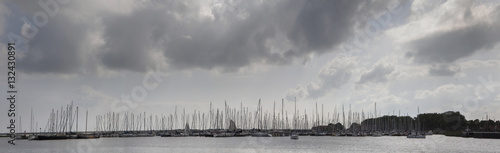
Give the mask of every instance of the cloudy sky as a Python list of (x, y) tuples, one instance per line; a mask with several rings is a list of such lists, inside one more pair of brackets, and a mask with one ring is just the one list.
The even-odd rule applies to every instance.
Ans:
[[(211, 101), (215, 107), (223, 108), (225, 100), (230, 107), (240, 108), (240, 104), (254, 111), (260, 98), (266, 111), (272, 112), (274, 102), (281, 108), (281, 99), (285, 100), (285, 107), (291, 115), (295, 97), (300, 111), (313, 112), (316, 103), (324, 105), (325, 115), (344, 105), (357, 112), (373, 112), (376, 102), (379, 115), (406, 113), (415, 117), (418, 106), (421, 113), (459, 111), (468, 119), (500, 117), (500, 2), (487, 0), (469, 1), (393, 1), (322, 0), (302, 1), (276, 0), (269, 1), (251, 0), (141, 0), (92, 0), (86, 1), (64, 0), (33, 1), (3, 0), (0, 4), (0, 53), (0, 70), (3, 77), (7, 75), (7, 42), (15, 42), (17, 52), (18, 112), (23, 118), (23, 129), (29, 129), (30, 109), (34, 109), (35, 119), (41, 127), (45, 127), (51, 109), (58, 109), (72, 102), (82, 110), (89, 110), (92, 128), (94, 116), (108, 112), (146, 112), (156, 115), (173, 113), (175, 106), (188, 112), (196, 110), (207, 112)], [(1, 115), (0, 122), (7, 124), (7, 115)], [(8, 86), (4, 78), (1, 86)], [(4, 102), (2, 108), (9, 107)]]

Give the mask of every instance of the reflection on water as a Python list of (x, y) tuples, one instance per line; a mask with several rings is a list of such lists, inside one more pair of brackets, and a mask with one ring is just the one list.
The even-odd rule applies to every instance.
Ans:
[(84, 139), (37, 141), (17, 140), (15, 146), (10, 145), (7, 138), (1, 138), (0, 152), (4, 153), (16, 153), (35, 152), (39, 153), (50, 152), (99, 152), (104, 153), (127, 152), (190, 152), (271, 152), (275, 153), (288, 152), (396, 152), (496, 152), (500, 151), (500, 140), (496, 139), (477, 139), (471, 138), (449, 137), (438, 135), (429, 136), (425, 139), (408, 139), (404, 137), (335, 137), (327, 136), (321, 137), (301, 136), (299, 140), (291, 140), (290, 137), (241, 137), (219, 138), (191, 137), (156, 137), (114, 138)]

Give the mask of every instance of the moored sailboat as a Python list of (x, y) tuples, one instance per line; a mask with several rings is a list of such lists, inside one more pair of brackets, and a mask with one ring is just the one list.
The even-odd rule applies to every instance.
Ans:
[(290, 138), (294, 140), (298, 140), (299, 138), (297, 134), (296, 133), (292, 133), (290, 136)]
[[(420, 128), (419, 124), (420, 126), (420, 123), (418, 117), (418, 114), (417, 116), (417, 131), (412, 131), (408, 136), (407, 134), (407, 138), (421, 138), (425, 139), (426, 136), (424, 132), (424, 135), (423, 132), (419, 132)], [(419, 107), (418, 109), (418, 113), (419, 115)]]
[(412, 131), (408, 136), (407, 134), (407, 138), (421, 138), (425, 139), (426, 137), (426, 135), (419, 132)]

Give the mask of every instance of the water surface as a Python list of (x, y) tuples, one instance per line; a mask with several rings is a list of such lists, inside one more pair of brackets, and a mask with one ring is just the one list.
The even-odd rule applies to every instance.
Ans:
[(302, 136), (297, 140), (292, 140), (288, 137), (273, 137), (269, 138), (259, 137), (206, 138), (204, 137), (154, 137), (132, 138), (113, 138), (60, 140), (40, 141), (17, 140), (15, 146), (10, 145), (7, 138), (0, 138), (0, 152), (5, 153), (23, 153), (34, 152), (38, 153), (79, 152), (95, 152), (104, 153), (131, 152), (135, 153), (142, 152), (154, 153), (173, 152), (189, 153), (196, 152), (211, 152), (224, 153), (241, 152), (245, 153), (260, 152), (281, 153), (304, 152), (500, 152), (500, 139), (483, 139), (452, 137), (448, 137), (440, 135), (429, 136), (425, 139), (409, 139), (405, 137), (336, 137), (326, 136), (322, 137)]

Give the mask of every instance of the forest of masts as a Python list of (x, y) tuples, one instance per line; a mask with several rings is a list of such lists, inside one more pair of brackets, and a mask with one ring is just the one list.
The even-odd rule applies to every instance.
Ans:
[[(281, 108), (274, 103), (272, 112), (264, 111), (260, 99), (256, 109), (252, 110), (240, 103), (239, 108), (231, 107), (225, 102), (224, 109), (214, 108), (211, 102), (208, 112), (202, 112), (198, 109), (188, 113), (183, 108), (181, 113), (176, 106), (173, 114), (167, 114), (155, 115), (144, 112), (140, 113), (134, 113), (127, 111), (121, 113), (109, 112), (95, 117), (95, 131), (147, 131), (168, 130), (185, 129), (185, 128), (202, 130), (215, 129), (227, 129), (231, 120), (235, 122), (237, 128), (242, 129), (251, 129), (274, 130), (284, 129), (293, 130), (306, 130), (316, 126), (339, 123), (343, 125), (357, 125), (362, 125), (360, 130), (373, 130), (400, 129), (407, 130), (415, 124), (409, 116), (409, 120), (393, 119), (379, 121), (379, 119), (373, 120), (377, 115), (368, 111), (367, 115), (363, 110), (360, 112), (353, 112), (350, 105), (346, 113), (343, 104), (341, 108), (334, 107), (332, 115), (328, 111), (325, 115), (323, 104), (319, 110), (316, 102), (316, 108), (309, 112), (314, 115), (308, 115), (307, 110), (303, 109), (302, 114), (296, 107), (296, 101), (293, 113), (289, 113), (285, 108), (285, 104), (283, 98), (281, 104)], [(52, 111), (46, 125), (44, 132), (69, 132), (73, 131), (73, 125), (78, 118), (78, 108), (73, 112), (73, 102), (64, 110), (62, 106), (60, 110)], [(37, 132), (38, 124), (33, 129), (33, 115), (32, 113), (31, 132)], [(88, 111), (84, 120), (88, 122)], [(76, 121), (76, 130), (78, 130), (78, 121)], [(375, 103), (375, 113), (377, 107)], [(87, 128), (85, 124), (85, 132)]]

